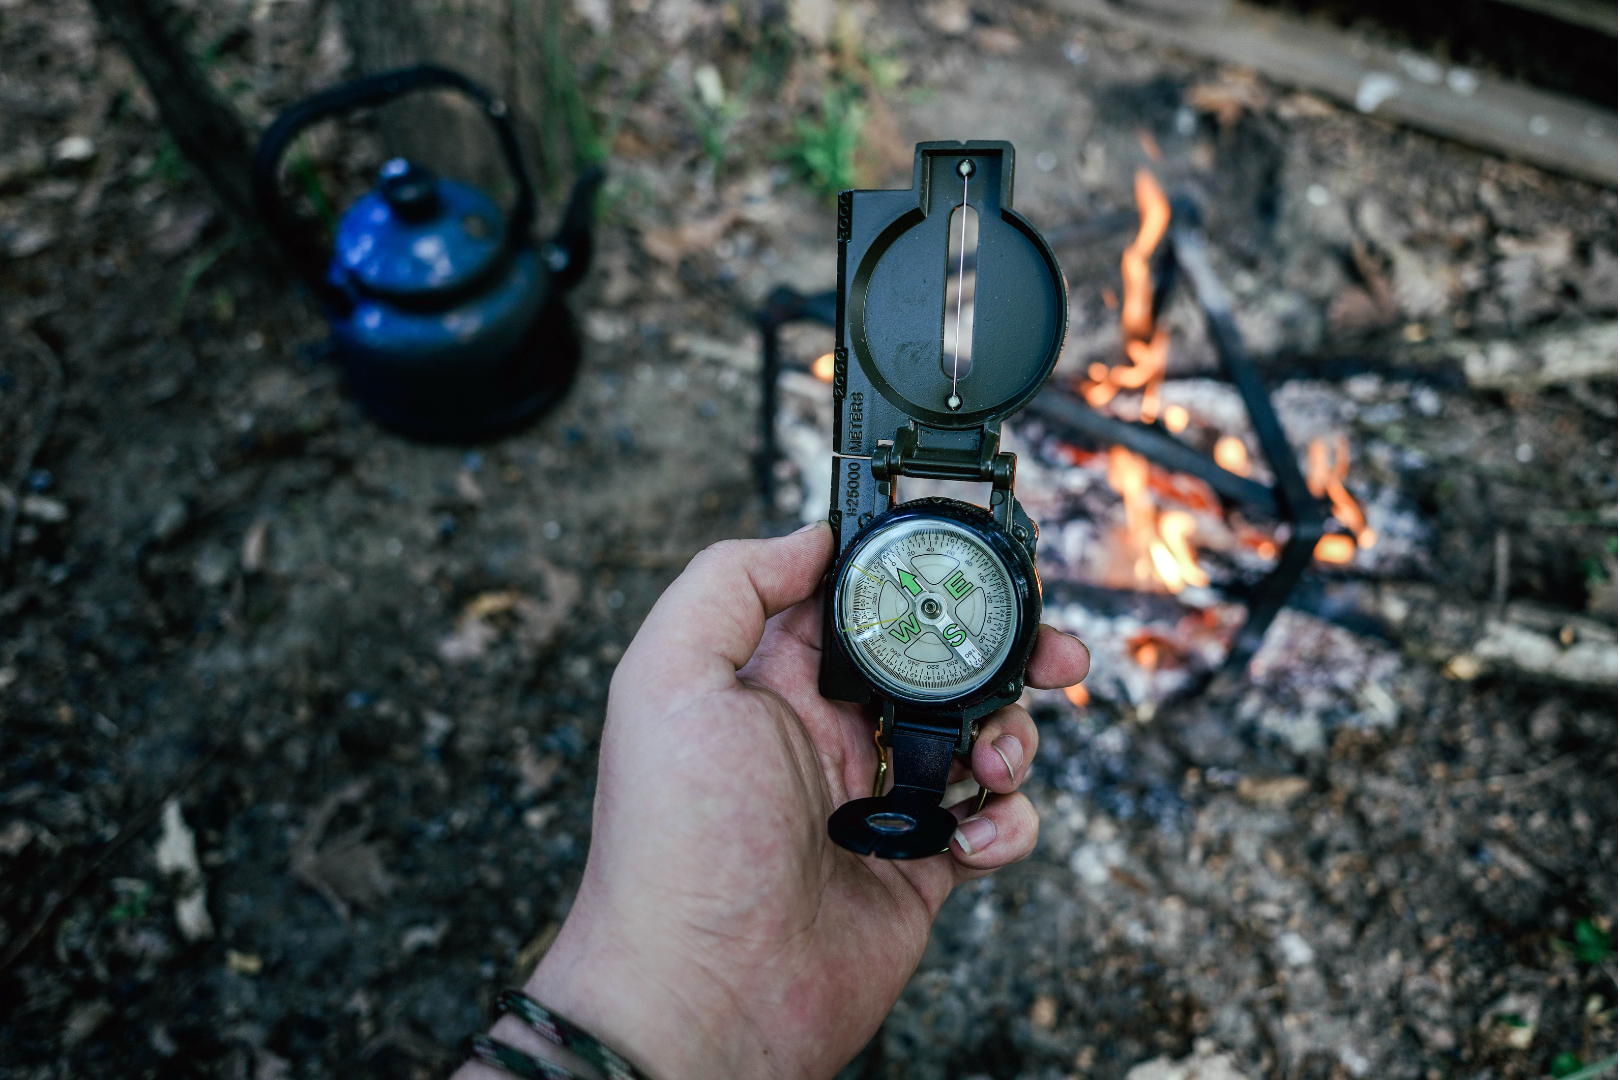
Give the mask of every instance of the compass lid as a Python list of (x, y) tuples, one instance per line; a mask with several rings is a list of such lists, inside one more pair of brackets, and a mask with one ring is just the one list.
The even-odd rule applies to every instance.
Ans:
[[(846, 323), (849, 349), (876, 390), (899, 410), (932, 428), (961, 429), (993, 424), (1017, 411), (1041, 389), (1059, 357), (1067, 327), (1067, 287), (1051, 249), (1031, 224), (1012, 209), (1014, 147), (1007, 141), (918, 143), (911, 191), (850, 191), (840, 196), (840, 239), (844, 244)], [(951, 341), (955, 297), (947, 298), (948, 280), (962, 270), (958, 290), (972, 273), (973, 319), (962, 327), (970, 363), (963, 367)], [(972, 251), (951, 251), (952, 230), (962, 230), (964, 196), (977, 217), (977, 243), (957, 244)]]

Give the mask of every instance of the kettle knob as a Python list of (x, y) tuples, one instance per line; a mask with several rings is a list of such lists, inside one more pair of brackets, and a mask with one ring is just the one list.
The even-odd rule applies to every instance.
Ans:
[(401, 158), (394, 158), (385, 163), (379, 171), (380, 193), (391, 209), (401, 220), (414, 223), (424, 221), (434, 216), (439, 210), (438, 178), (431, 170)]

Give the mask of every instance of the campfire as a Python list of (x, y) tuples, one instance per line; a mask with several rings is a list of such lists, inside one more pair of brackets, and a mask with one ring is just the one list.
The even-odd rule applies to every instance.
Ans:
[[(1049, 604), (1062, 604), (1065, 617), (1083, 609), (1063, 600), (1068, 585), (1116, 596), (1160, 597), (1182, 613), (1172, 618), (1069, 628), (1120, 640), (1121, 660), (1139, 673), (1124, 679), (1138, 704), (1195, 686), (1220, 666), (1239, 671), (1259, 647), (1267, 628), (1312, 560), (1329, 571), (1348, 567), (1379, 538), (1348, 486), (1353, 462), (1345, 432), (1320, 425), (1289, 442), (1273, 408), (1270, 394), (1248, 359), (1194, 216), (1176, 206), (1146, 168), (1136, 174), (1137, 227), (1120, 260), (1120, 288), (1101, 287), (1104, 305), (1117, 314), (1121, 338), (1116, 362), (1092, 362), (1065, 386), (1052, 385), (1003, 433), (1006, 444), (1024, 454), (1021, 491), (1049, 538), (1083, 535), (1077, 553), (1065, 539), (1043, 543), (1042, 557)], [(762, 467), (763, 488), (779, 511), (814, 517), (830, 478), (828, 385), (834, 377), (834, 355), (823, 346), (804, 352), (819, 330), (794, 337), (792, 324), (831, 324), (833, 296), (805, 297), (782, 289), (757, 316), (765, 345), (769, 468)], [(1172, 336), (1160, 313), (1177, 278), (1193, 286), (1229, 381), (1168, 377)], [(1077, 506), (1063, 491), (1112, 492), (1112, 506), (1092, 496)], [(1089, 703), (1092, 692), (1076, 688), (1067, 697), (1076, 707)]]
[[(1107, 540), (1122, 550), (1117, 562), (1129, 567), (1133, 588), (1160, 587), (1174, 594), (1210, 586), (1210, 576), (1199, 564), (1195, 543), (1201, 533), (1225, 529), (1262, 559), (1275, 559), (1279, 548), (1268, 536), (1241, 524), (1231, 530), (1211, 489), (1193, 477), (1177, 476), (1151, 465), (1144, 455), (1115, 444), (1107, 450), (1106, 479), (1124, 503), (1125, 524)], [(1160, 420), (1171, 435), (1184, 434), (1193, 421), (1187, 407), (1162, 402), (1170, 345), (1169, 331), (1157, 321), (1153, 260), (1171, 224), (1172, 206), (1153, 174), (1144, 167), (1134, 177), (1139, 223), (1136, 238), (1125, 249), (1120, 262), (1122, 298), (1105, 289), (1105, 303), (1118, 309), (1124, 362), (1113, 365), (1092, 362), (1073, 390), (1094, 409), (1109, 407), (1113, 415), (1147, 424)], [(1351, 534), (1330, 533), (1319, 538), (1313, 555), (1323, 563), (1349, 564), (1358, 548), (1371, 547), (1377, 540), (1360, 507), (1344, 485), (1349, 472), (1349, 441), (1338, 433), (1330, 455), (1327, 440), (1317, 437), (1308, 446), (1306, 478), (1312, 496), (1330, 501), (1334, 519)], [(1220, 433), (1215, 440), (1211, 457), (1222, 469), (1245, 479), (1253, 472), (1247, 446), (1238, 433)], [(1105, 585), (1126, 587), (1119, 574), (1109, 574)], [(1076, 465), (1088, 456), (1076, 450)]]

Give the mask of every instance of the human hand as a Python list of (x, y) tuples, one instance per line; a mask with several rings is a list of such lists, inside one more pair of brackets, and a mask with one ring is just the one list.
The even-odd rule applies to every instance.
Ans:
[[(843, 802), (868, 794), (877, 763), (872, 721), (861, 706), (823, 699), (817, 691), (822, 613), (816, 591), (833, 553), (832, 530), (820, 522), (786, 538), (720, 543), (700, 554), (657, 602), (614, 673), (604, 726), (590, 852), (573, 910), (525, 989), (660, 1080), (694, 1077), (830, 1077), (872, 1037), (921, 959), (933, 920), (953, 887), (1031, 854), (1039, 824), (1029, 800), (1015, 791), (1036, 751), (1038, 731), (1026, 710), (1010, 705), (981, 721), (970, 774), (993, 794), (977, 815), (971, 799), (951, 809), (961, 823), (946, 855), (901, 862), (859, 857), (833, 844), (826, 834), (826, 817)], [(1070, 686), (1086, 676), (1090, 655), (1078, 640), (1043, 626), (1026, 672), (1029, 686)], [(544, 1044), (515, 1020), (504, 1017), (494, 1034), (533, 1053)], [(498, 1075), (470, 1064), (457, 1079)], [(969, 765), (956, 760), (952, 781), (970, 776)]]

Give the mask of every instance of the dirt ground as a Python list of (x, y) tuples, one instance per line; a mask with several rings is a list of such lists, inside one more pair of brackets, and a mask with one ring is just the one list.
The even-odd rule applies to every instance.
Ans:
[[(595, 269), (575, 298), (588, 356), (567, 401), (530, 429), (479, 447), (418, 446), (373, 425), (343, 393), (315, 306), (240, 240), (166, 142), (139, 82), (80, 2), (0, 1), (0, 458), (18, 500), (11, 554), (0, 576), (0, 951), (28, 943), (0, 977), (0, 1076), (428, 1077), (446, 1072), (459, 1039), (488, 1022), (495, 992), (524, 978), (569, 908), (588, 847), (594, 758), (609, 675), (650, 604), (693, 554), (716, 539), (780, 531), (800, 516), (793, 482), (780, 505), (762, 509), (751, 474), (759, 394), (751, 310), (775, 284), (830, 288), (836, 271), (832, 211), (782, 152), (838, 79), (865, 94), (867, 181), (904, 182), (919, 138), (1007, 138), (1019, 149), (1017, 208), (1047, 231), (1128, 209), (1139, 165), (1199, 200), (1249, 342), (1276, 383), (1285, 420), (1324, 400), (1353, 439), (1356, 495), (1408, 530), (1402, 543), (1315, 584), (1358, 588), (1411, 615), (1402, 634), (1368, 638), (1311, 611), (1285, 611), (1245, 685), (1156, 711), (1100, 663), (1090, 706), (1032, 695), (1043, 742), (1027, 788), (1043, 819), (1035, 856), (952, 896), (916, 977), (847, 1078), (968, 1078), (1522, 1078), (1615, 1050), (1616, 706), (1614, 687), (1456, 661), (1423, 617), (1529, 603), (1572, 641), (1614, 621), (1616, 455), (1613, 381), (1485, 389), (1468, 358), (1541, 336), (1612, 331), (1616, 305), (1616, 193), (1500, 160), (1086, 25), (1042, 4), (827, 5), (828, 24), (771, 29), (746, 5), (577, 3), (576, 31), (604, 58), (603, 94), (635, 94), (613, 136)], [(216, 74), (253, 123), (345, 72), (350, 56), (329, 3), (289, 0), (196, 13)], [(1066, 374), (1119, 347), (1107, 300), (1129, 226), (1062, 247), (1073, 309)], [(1113, 625), (1079, 600), (1056, 526), (1103, 503), (1052, 487), (1040, 508), (1050, 617), (1079, 631)], [(1195, 320), (1172, 311), (1174, 372), (1197, 376), (1214, 362)], [(1064, 467), (1038, 426), (1017, 423), (1031, 485)], [(712, 61), (728, 95), (718, 111), (694, 112), (694, 72)], [(746, 81), (763, 41), (784, 42), (777, 76)], [(369, 134), (346, 150), (351, 177), (381, 161)], [(807, 330), (790, 341), (802, 361), (822, 347)]]

